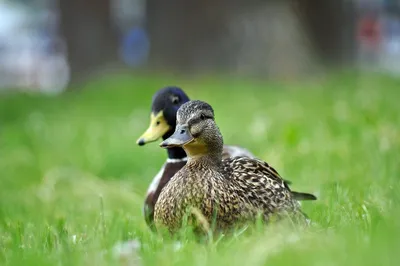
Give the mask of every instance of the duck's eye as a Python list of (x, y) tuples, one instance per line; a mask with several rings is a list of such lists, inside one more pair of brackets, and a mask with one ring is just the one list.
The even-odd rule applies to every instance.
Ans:
[(160, 125), (160, 121), (156, 121), (156, 124), (157, 126)]
[(173, 96), (172, 95), (171, 100), (173, 104), (178, 104), (179, 102), (179, 97), (175, 96)]
[(206, 118), (204, 114), (201, 114), (200, 117), (201, 120), (205, 120)]

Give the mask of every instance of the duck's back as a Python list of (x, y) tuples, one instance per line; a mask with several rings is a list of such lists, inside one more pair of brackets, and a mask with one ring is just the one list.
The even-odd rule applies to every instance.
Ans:
[(232, 181), (235, 193), (254, 209), (255, 207), (258, 211), (263, 213), (266, 220), (271, 214), (275, 214), (281, 211), (296, 211), (299, 209), (299, 205), (297, 201), (293, 199), (291, 192), (287, 185), (279, 175), (276, 170), (263, 161), (257, 159), (245, 157), (236, 157), (223, 160), (224, 176)]

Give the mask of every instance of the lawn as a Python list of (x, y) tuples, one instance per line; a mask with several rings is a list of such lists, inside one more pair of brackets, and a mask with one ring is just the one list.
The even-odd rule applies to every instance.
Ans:
[[(56, 96), (9, 94), (0, 96), (0, 265), (118, 265), (112, 248), (121, 241), (136, 239), (143, 243), (137, 253), (143, 265), (389, 265), (398, 265), (398, 253), (400, 249), (400, 158), (400, 80), (379, 75), (364, 75), (352, 73), (341, 73), (315, 80), (284, 83), (221, 78), (128, 76), (122, 75), (103, 77), (82, 86), (82, 90), (75, 90)], [(151, 96), (159, 88), (166, 85), (178, 85), (185, 89), (191, 97), (209, 102), (215, 108), (216, 120), (222, 132), (226, 144), (240, 144), (274, 166), (283, 177), (292, 181), (292, 189), (317, 194), (319, 201), (303, 203), (303, 209), (314, 222), (309, 230), (299, 230), (276, 226), (261, 228), (255, 233), (240, 233), (234, 238), (223, 238), (208, 245), (197, 243), (189, 236), (183, 239), (180, 250), (173, 241), (163, 240), (149, 231), (142, 216), (142, 206), (147, 186), (166, 158), (165, 151), (155, 144), (139, 147), (134, 143), (148, 125)]]

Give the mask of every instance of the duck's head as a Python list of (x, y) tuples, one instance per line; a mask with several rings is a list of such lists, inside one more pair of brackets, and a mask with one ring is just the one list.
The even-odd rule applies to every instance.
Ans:
[(164, 148), (183, 147), (187, 155), (192, 158), (210, 154), (214, 154), (219, 156), (222, 154), (223, 144), (223, 139), (219, 129), (214, 119), (214, 112), (212, 107), (208, 103), (197, 100), (190, 101), (182, 105), (177, 112), (177, 123), (175, 131), (172, 135), (161, 143), (160, 146)]
[(146, 144), (157, 140), (162, 137), (164, 139), (168, 138), (175, 130), (176, 122), (176, 115), (178, 110), (181, 105), (189, 101), (188, 97), (183, 90), (177, 87), (170, 86), (161, 89), (154, 94), (152, 101), (150, 120), (150, 124), (147, 130), (141, 135), (137, 141), (137, 144), (141, 146)]

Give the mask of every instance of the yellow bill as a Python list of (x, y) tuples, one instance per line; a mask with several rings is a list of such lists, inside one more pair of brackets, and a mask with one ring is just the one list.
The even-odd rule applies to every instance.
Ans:
[(137, 144), (141, 146), (151, 142), (153, 142), (159, 139), (160, 138), (171, 129), (164, 117), (163, 115), (163, 111), (158, 112), (157, 114), (151, 113), (150, 122), (150, 124), (148, 128), (142, 136), (137, 140)]

